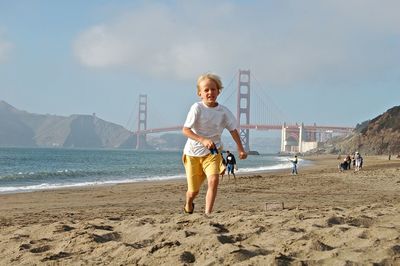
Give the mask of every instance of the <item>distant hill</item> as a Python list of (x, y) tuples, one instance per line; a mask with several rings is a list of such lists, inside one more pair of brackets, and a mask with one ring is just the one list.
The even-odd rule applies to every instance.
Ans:
[(119, 125), (105, 121), (93, 115), (72, 115), (67, 117), (54, 115), (48, 115), (34, 114), (19, 110), (4, 101), (0, 101), (0, 146), (5, 147), (63, 147), (86, 148), (132, 148), (136, 147), (136, 135)]
[(359, 151), (364, 154), (376, 155), (387, 154), (400, 154), (400, 106), (396, 106), (371, 120), (369, 120), (357, 125), (353, 133), (348, 137), (336, 140), (331, 143), (335, 148), (336, 151), (343, 154), (352, 153), (356, 151)]

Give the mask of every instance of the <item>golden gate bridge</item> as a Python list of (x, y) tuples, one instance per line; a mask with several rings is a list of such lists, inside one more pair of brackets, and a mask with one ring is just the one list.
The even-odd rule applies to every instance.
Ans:
[[(348, 134), (355, 128), (340, 126), (323, 126), (314, 124), (312, 125), (280, 123), (251, 123), (250, 120), (251, 95), (250, 84), (251, 77), (250, 70), (239, 70), (237, 84), (237, 108), (236, 117), (238, 121), (238, 125), (239, 135), (246, 151), (251, 151), (250, 146), (250, 130), (257, 130), (264, 131), (277, 130), (281, 131), (281, 152), (292, 153), (305, 152), (312, 149), (317, 148), (320, 143), (337, 135), (343, 135)], [(147, 128), (148, 115), (147, 94), (140, 94), (139, 99), (137, 123), (137, 130), (133, 132), (136, 136), (136, 149), (143, 149), (145, 146), (147, 134), (177, 131), (182, 130), (182, 125), (178, 125), (174, 126), (157, 128)]]

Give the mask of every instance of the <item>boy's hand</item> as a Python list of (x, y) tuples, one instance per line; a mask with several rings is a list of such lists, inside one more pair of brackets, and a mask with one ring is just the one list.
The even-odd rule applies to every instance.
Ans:
[(247, 157), (247, 153), (243, 151), (241, 152), (239, 152), (239, 158), (242, 159), (246, 159)]
[(200, 142), (208, 149), (216, 148), (216, 147), (213, 141), (209, 139), (204, 139)]

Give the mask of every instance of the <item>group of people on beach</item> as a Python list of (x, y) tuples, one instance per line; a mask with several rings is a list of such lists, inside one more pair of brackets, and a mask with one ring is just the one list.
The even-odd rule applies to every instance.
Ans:
[(342, 172), (346, 170), (350, 170), (352, 165), (353, 165), (354, 169), (354, 171), (359, 171), (362, 169), (363, 163), (363, 158), (359, 152), (357, 150), (352, 156), (348, 155), (344, 158), (343, 162), (338, 165), (338, 168), (340, 172)]

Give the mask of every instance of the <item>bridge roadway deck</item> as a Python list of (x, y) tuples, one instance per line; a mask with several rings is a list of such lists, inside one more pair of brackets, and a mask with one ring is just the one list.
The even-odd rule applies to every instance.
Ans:
[[(342, 133), (346, 133), (350, 132), (355, 128), (349, 127), (327, 126), (318, 126), (314, 125), (310, 126), (304, 125), (304, 129), (309, 132), (323, 132)], [(143, 130), (139, 131), (135, 131), (134, 134), (144, 135), (146, 134), (166, 132), (177, 131), (181, 131), (183, 126), (172, 126), (174, 127), (156, 128)], [(240, 129), (244, 129), (265, 130), (282, 130), (282, 125), (273, 125), (253, 124), (249, 124), (247, 125), (240, 125)], [(286, 125), (285, 128), (291, 128), (295, 129), (299, 128), (299, 125)]]

